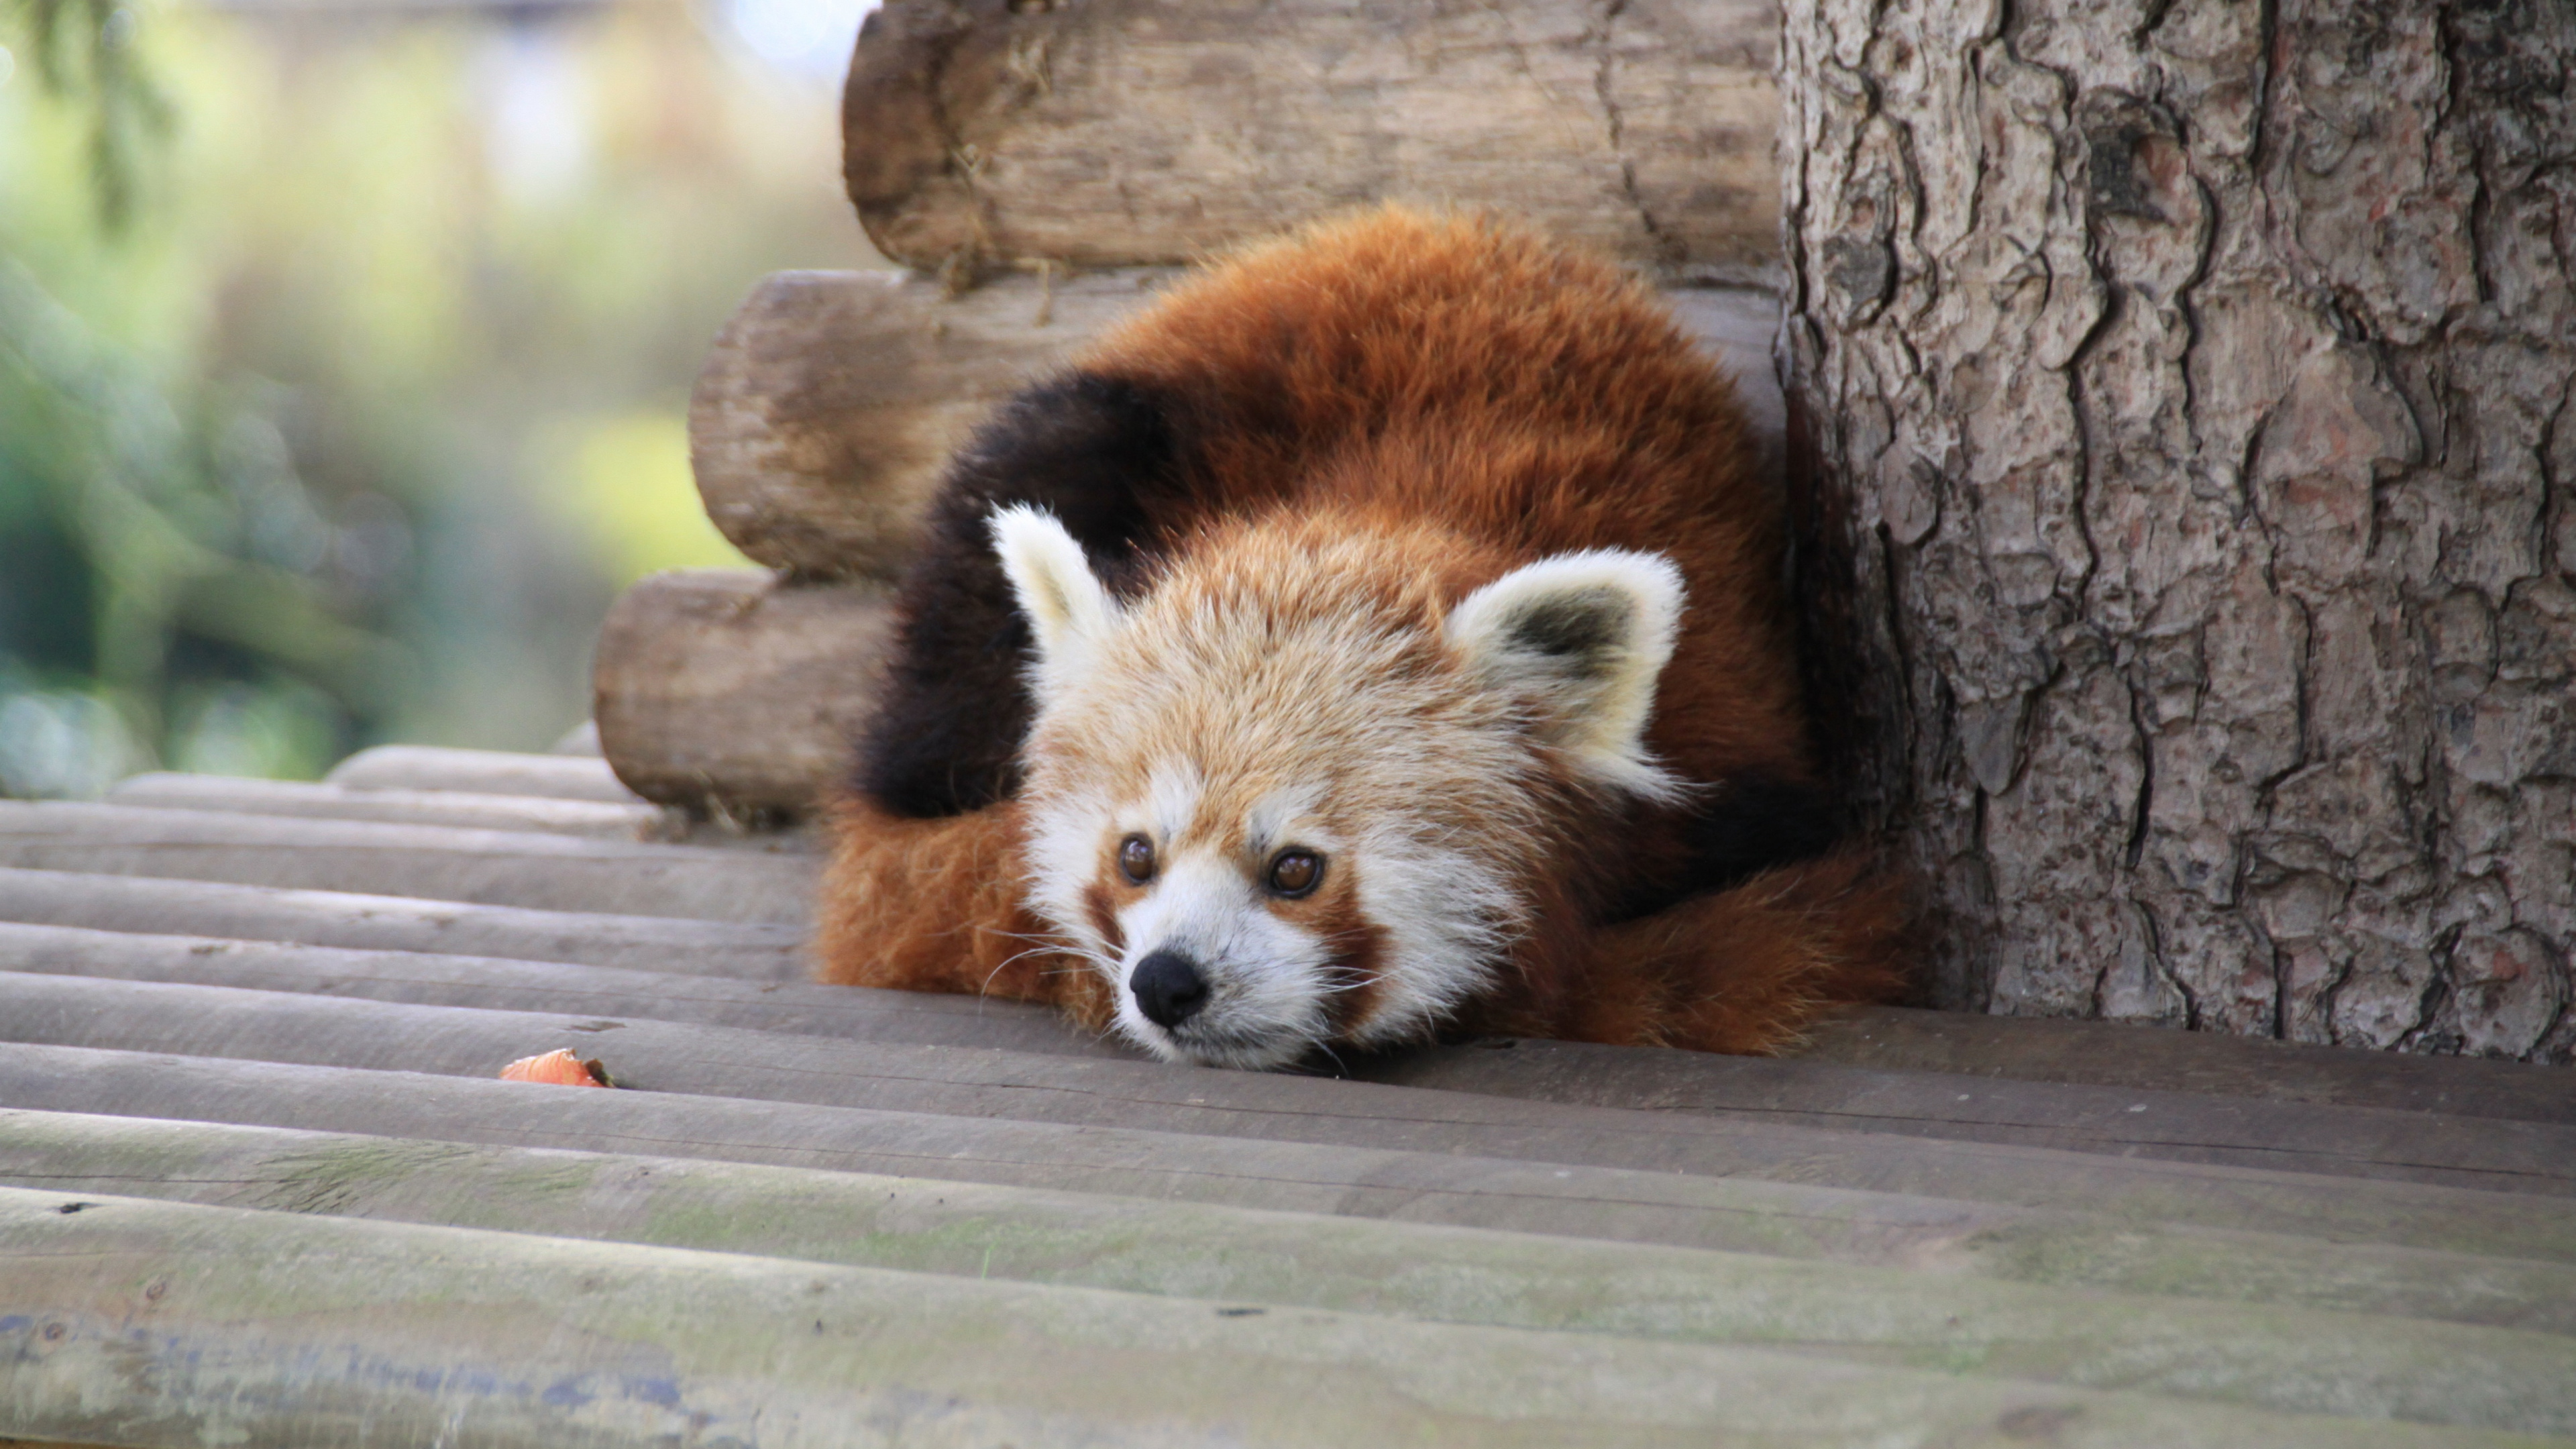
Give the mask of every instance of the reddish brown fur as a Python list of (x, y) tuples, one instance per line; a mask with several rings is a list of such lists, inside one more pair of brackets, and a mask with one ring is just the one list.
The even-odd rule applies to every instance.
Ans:
[[(1663, 553), (1683, 570), (1690, 601), (1646, 739), (1655, 756), (1682, 778), (1709, 783), (1753, 771), (1799, 782), (1812, 778), (1780, 575), (1779, 500), (1762, 475), (1730, 388), (1645, 290), (1611, 267), (1489, 224), (1387, 210), (1256, 249), (1182, 287), (1092, 348), (1077, 366), (1184, 401), (1207, 484), (1152, 521), (1169, 549), (1199, 552), (1220, 533), (1266, 523), (1319, 539), (1358, 536), (1390, 540), (1389, 606), (1430, 617), (1514, 566), (1565, 551), (1608, 547)], [(1775, 1050), (1828, 1002), (1886, 998), (1899, 989), (1906, 902), (1850, 852), (1790, 867), (1622, 926), (1589, 926), (1624, 881), (1665, 869), (1683, 853), (1677, 816), (1651, 810), (1608, 817), (1569, 788), (1559, 840), (1538, 843), (1537, 928), (1463, 1027), (1741, 1052)], [(1009, 804), (950, 819), (900, 820), (856, 801), (840, 806), (818, 942), (824, 980), (1055, 1001), (1095, 1024), (1108, 1014), (1107, 986), (1072, 959), (1033, 949), (1043, 927), (1022, 908), (1018, 812)]]
[(960, 816), (926, 820), (895, 817), (852, 795), (835, 802), (829, 824), (838, 844), (821, 893), (815, 944), (821, 981), (894, 989), (979, 995), (1056, 1004), (1090, 1028), (1104, 1025), (1111, 1010), (1105, 983), (1082, 963), (1046, 948), (1047, 928), (1022, 905), (1017, 808), (1011, 803)]

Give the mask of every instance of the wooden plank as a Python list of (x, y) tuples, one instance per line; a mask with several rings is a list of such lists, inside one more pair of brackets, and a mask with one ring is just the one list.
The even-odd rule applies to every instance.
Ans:
[(2576, 1124), (2576, 1072), (2538, 1064), (2354, 1050), (2142, 1025), (1873, 1007), (1852, 1011), (1816, 1026), (1798, 1059), (1860, 1066), (2121, 1087), (2146, 1087), (2288, 1101)]
[[(205, 987), (0, 974), (0, 1041), (489, 1077), (511, 1059), (560, 1048), (604, 1060), (617, 1079), (642, 1090), (1023, 1121), (1715, 1175), (1787, 1176), (1845, 1186), (2093, 1211), (2152, 1200), (2154, 1217), (2266, 1231), (2327, 1231), (2330, 1223), (2376, 1224), (2428, 1192), (2449, 1192), (2462, 1219), (2490, 1225), (2554, 1218), (2576, 1234), (2559, 1141), (2538, 1124), (2487, 1123), (2436, 1161), (2512, 1161), (2492, 1171), (2377, 1163), (2373, 1175), (2308, 1176), (2296, 1165), (2350, 1166), (2347, 1159), (2292, 1149), (2269, 1155), (2269, 1169), (1774, 1124), (1723, 1114), (1633, 1112), (1325, 1080), (968, 1048), (849, 1042), (648, 1021), (385, 1004)], [(2425, 1184), (2481, 1183), (2479, 1192)]]
[(94, 980), (174, 983), (421, 1005), (444, 1005), (591, 1017), (610, 1016), (859, 1040), (880, 1040), (1141, 1059), (1139, 1053), (1077, 1030), (1051, 1010), (1019, 1003), (777, 980), (766, 981), (402, 951), (368, 951), (178, 935), (132, 934), (38, 925), (0, 924), (0, 971)]
[(480, 794), (526, 795), (607, 803), (635, 804), (638, 798), (618, 782), (603, 761), (594, 758), (410, 745), (389, 745), (366, 749), (345, 759), (325, 776), (326, 782), (356, 788), (387, 788), (461, 791)]
[(807, 919), (817, 862), (797, 848), (771, 852), (586, 840), (538, 833), (251, 816), (93, 804), (0, 802), (0, 866), (222, 881), (525, 907), (770, 924), (795, 924)]
[(468, 1442), (565, 1449), (646, 1441), (822, 1444), (1585, 1444), (1989, 1442), (2040, 1422), (2064, 1445), (2312, 1444), (2349, 1446), (2509, 1443), (2488, 1432), (2300, 1415), (1857, 1365), (1790, 1353), (1226, 1304), (513, 1234), (0, 1189), (0, 1277), (11, 1306), (0, 1326), (0, 1431), (190, 1447), (213, 1435), (250, 1442)]
[(601, 748), (620, 779), (644, 797), (727, 819), (802, 815), (848, 773), (854, 739), (873, 702), (875, 675), (893, 623), (885, 590), (873, 586), (789, 584), (761, 571), (701, 570), (655, 574), (628, 588), (610, 609), (594, 653), (594, 698)]
[[(1349, 1062), (1358, 1079), (1527, 1100), (1685, 1113), (1710, 1112), (1793, 1124), (2032, 1144), (2261, 1165), (2265, 1154), (2284, 1149), (2306, 1154), (2299, 1171), (2337, 1171), (2316, 1158), (2467, 1164), (2444, 1153), (2461, 1142), (2518, 1143), (2507, 1152), (2540, 1161), (2559, 1156), (2576, 1168), (2576, 1116), (2560, 1098), (2574, 1079), (2561, 1068), (2528, 1068), (2539, 1080), (2513, 1083), (2521, 1092), (2488, 1094), (2491, 1103), (2517, 1110), (2480, 1117), (2382, 1107), (2335, 1107), (2279, 1099), (1847, 1066), (1809, 1059), (1779, 1060), (1547, 1041), (1506, 1039)], [(2452, 1063), (2436, 1063), (2418, 1081), (2438, 1081)]]
[(668, 839), (685, 835), (687, 820), (655, 806), (520, 795), (493, 795), (459, 791), (348, 787), (342, 785), (157, 772), (130, 777), (107, 792), (110, 803), (146, 808), (203, 810), (288, 817), (359, 820), (478, 829), (525, 830), (624, 841)]
[(1260, 4), (1172, 0), (1096, 0), (1077, 6), (891, 0), (863, 32), (844, 95), (845, 182), (871, 237), (884, 254), (922, 268), (1049, 259), (1090, 266), (1183, 261), (1355, 204), (1387, 198), (1490, 208), (1635, 262), (1670, 271), (1767, 276), (1776, 265), (1779, 203), (1772, 62), (1779, 10), (1764, 0), (1636, 0), (1609, 8), (1526, 0), (1454, 8), (1291, 0)]
[(808, 977), (800, 928), (600, 913), (547, 911), (389, 896), (0, 866), (0, 921), (143, 933), (185, 933), (241, 940), (291, 942), (367, 950), (437, 953), (711, 975), (753, 981), (803, 981)]
[(462, 1147), (440, 1142), (59, 1114), (0, 1114), (0, 1183), (75, 1197), (92, 1194), (645, 1244), (948, 1275), (1470, 1324), (1793, 1349), (1909, 1368), (2131, 1391), (2273, 1409), (2553, 1432), (2576, 1426), (2576, 1338), (2409, 1319), (2062, 1290), (1914, 1272), (1699, 1251), (654, 1157)]
[(2576, 1307), (2576, 1224), (2516, 1199), (2504, 1213), (2489, 1196), (2431, 1190), (2316, 1199), (2249, 1175), (2159, 1181), (2151, 1173), (2085, 1199), (2088, 1211), (1843, 1188), (1800, 1179), (1726, 1178), (1481, 1157), (785, 1104), (663, 1093), (533, 1088), (494, 1080), (23, 1045), (0, 1055), (0, 1107), (275, 1126), (488, 1145), (615, 1151), (851, 1172), (1739, 1252), (2085, 1289), (2294, 1305), (2559, 1331)]
[[(913, 533), (951, 454), (988, 409), (1144, 302), (1169, 271), (1147, 269), (1070, 277), (1006, 276), (958, 296), (931, 279), (898, 273), (781, 272), (760, 283), (719, 336), (698, 378), (690, 409), (692, 462), (710, 518), (748, 557), (803, 577), (897, 577), (909, 556)], [(1666, 293), (1682, 326), (1735, 375), (1758, 438), (1776, 455), (1786, 414), (1769, 356), (1779, 305), (1767, 291), (1683, 289)]]

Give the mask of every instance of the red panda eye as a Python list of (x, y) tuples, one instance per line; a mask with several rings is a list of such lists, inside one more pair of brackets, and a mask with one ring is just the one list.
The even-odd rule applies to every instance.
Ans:
[(1120, 871), (1130, 883), (1141, 885), (1151, 879), (1155, 872), (1156, 863), (1153, 845), (1143, 835), (1130, 835), (1121, 842), (1117, 855)]
[(1299, 897), (1310, 893), (1319, 882), (1323, 872), (1322, 857), (1307, 851), (1291, 849), (1273, 858), (1268, 875), (1268, 886), (1273, 893), (1285, 897)]

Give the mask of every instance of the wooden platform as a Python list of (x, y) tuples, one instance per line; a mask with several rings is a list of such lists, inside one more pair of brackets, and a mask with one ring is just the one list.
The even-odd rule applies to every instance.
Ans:
[[(1883, 1011), (1852, 1013), (1786, 1061), (1502, 1040), (1349, 1063), (1341, 1079), (1168, 1068), (1015, 1005), (809, 985), (797, 947), (816, 860), (796, 836), (735, 837), (633, 799), (595, 758), (402, 749), (361, 754), (321, 786), (143, 776), (100, 805), (0, 804), (0, 1443), (474, 1445), (1820, 1444), (2336, 1445), (2576, 1442), (2576, 1075), (2514, 1064), (2379, 1056), (2137, 1028)], [(500, 1083), (503, 1063), (560, 1046), (603, 1062), (625, 1091)]]

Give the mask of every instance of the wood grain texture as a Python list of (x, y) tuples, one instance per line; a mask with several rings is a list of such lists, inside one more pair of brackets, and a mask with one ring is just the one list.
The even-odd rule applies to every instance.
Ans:
[(1139, 304), (1162, 271), (1064, 278), (1016, 276), (955, 296), (935, 280), (902, 272), (785, 272), (761, 282), (718, 337), (699, 375), (689, 408), (692, 464), (709, 517), (749, 558), (802, 576), (896, 578), (907, 560), (911, 532), (955, 447), (991, 405), (1058, 363), (1074, 347)]
[(2530, 1295), (2563, 1286), (2576, 1268), (2576, 1222), (2545, 1199), (1969, 1145), (1950, 1148), (1856, 1134), (1789, 1133), (1714, 1175), (1453, 1152), (802, 1104), (655, 1091), (567, 1092), (531, 1114), (525, 1087), (485, 1075), (457, 1076), (30, 1044), (0, 1052), (0, 1108), (275, 1126), (469, 1143), (655, 1154), (1664, 1244), (2131, 1291), (2357, 1308), (2420, 1298), (2426, 1315), (2515, 1326), (2564, 1323), (2567, 1299), (2541, 1308)]
[[(2097, 1385), (2268, 1408), (2539, 1429), (2576, 1422), (2576, 1339), (2383, 1317), (2232, 1305), (2164, 1295), (2065, 1294), (2048, 1288), (1907, 1271), (1394, 1223), (643, 1156), (481, 1148), (426, 1141), (66, 1114), (0, 1112), (0, 1183), (77, 1195), (112, 1195), (285, 1212), (327, 1200), (333, 1216), (683, 1248), (998, 1280), (1543, 1330), (1587, 1330), (1662, 1341), (1736, 1343), (1995, 1378)], [(2472, 1360), (2484, 1371), (2467, 1385), (2454, 1366)], [(1185, 1282), (1175, 1282), (1174, 1259), (1197, 1265)]]
[(364, 950), (191, 935), (150, 934), (0, 922), (0, 971), (109, 981), (173, 983), (406, 1004), (456, 1006), (589, 1017), (626, 1017), (853, 1040), (880, 1040), (1136, 1058), (1133, 1048), (1081, 1032), (1044, 1008), (965, 997), (826, 986), (797, 978), (761, 979), (409, 951)]
[(1506, 0), (1478, 6), (1235, 0), (893, 0), (862, 29), (844, 98), (845, 181), (863, 222), (883, 254), (928, 270), (965, 271), (1042, 260), (1097, 266), (1179, 263), (1353, 205), (1388, 199), (1488, 207), (1667, 274), (1750, 280), (1770, 274), (1777, 251), (1777, 192), (1771, 159), (1777, 102), (1771, 72), (1778, 8), (1767, 0)]
[(481, 829), (525, 830), (626, 841), (674, 837), (686, 828), (685, 818), (642, 802), (616, 803), (515, 794), (499, 795), (450, 790), (352, 787), (338, 784), (239, 778), (171, 772), (152, 772), (123, 780), (106, 795), (109, 802), (146, 808), (187, 809), (308, 818), (364, 820)]
[(892, 626), (888, 600), (875, 585), (792, 584), (760, 571), (702, 570), (651, 575), (621, 594), (604, 623), (594, 657), (594, 706), (603, 754), (624, 783), (644, 797), (733, 820), (804, 813), (844, 772)]
[[(900, 273), (781, 272), (760, 283), (719, 337), (700, 373), (690, 412), (692, 464), (710, 518), (747, 556), (800, 577), (894, 579), (909, 560), (913, 532), (956, 446), (993, 405), (1051, 369), (1103, 328), (1144, 304), (1171, 270), (1135, 269), (1068, 277), (1009, 275), (953, 297), (932, 279)], [(1776, 456), (1785, 414), (1770, 355), (1779, 302), (1766, 290), (1709, 287), (1671, 289), (1665, 295), (1683, 328), (1733, 373), (1761, 444)]]
[(243, 1443), (467, 1442), (499, 1449), (605, 1449), (645, 1442), (759, 1443), (781, 1449), (1018, 1444), (1023, 1449), (1231, 1444), (1328, 1449), (1379, 1442), (1429, 1445), (2008, 1444), (2037, 1422), (2066, 1449), (2254, 1444), (2363, 1448), (2524, 1443), (2490, 1431), (2302, 1414), (1864, 1364), (1775, 1350), (1282, 1308), (1255, 1310), (1197, 1299), (100, 1195), (68, 1213), (64, 1194), (0, 1188), (0, 1269), (13, 1299), (0, 1369), (0, 1430), (173, 1449), (237, 1433)]
[(724, 849), (584, 839), (544, 833), (277, 817), (64, 802), (0, 802), (0, 866), (294, 887), (564, 911), (589, 911), (779, 925), (800, 924), (809, 916), (817, 861), (788, 838), (775, 839), (768, 849)]
[[(634, 1018), (571, 1020), (558, 1013), (401, 1004), (221, 987), (0, 973), (0, 1041), (487, 1077), (516, 1058), (560, 1048), (603, 1059), (619, 1083), (661, 1091), (970, 1117), (1002, 1116), (1062, 1123), (1693, 1172), (1761, 1172), (1830, 1152), (1943, 1174), (1912, 1189), (1959, 1197), (2009, 1193), (2044, 1160), (2102, 1175), (2111, 1164), (2153, 1159), (2170, 1171), (2250, 1171), (2355, 1193), (2429, 1186), (2471, 1190), (2497, 1202), (2576, 1199), (2576, 1129), (2543, 1124), (2408, 1114), (2014, 1083), (1953, 1086), (1940, 1077), (1741, 1059), (1722, 1060), (1630, 1108), (1619, 1080), (1595, 1086), (1567, 1069), (1581, 1049), (1485, 1072), (1478, 1092), (1187, 1069), (1134, 1061), (827, 1038)], [(1498, 1094), (1552, 1091), (1585, 1099), (1574, 1103)], [(1978, 1169), (1994, 1174), (1989, 1185), (1959, 1188)]]
[(2097, 1015), (2304, 1041), (2567, 1062), (2576, 1056), (2576, 507), (2570, 503), (2576, 276), (2567, 243), (2576, 122), (2562, 95), (2576, 58), (2576, 15), (2563, 4), (2320, 3), (2165, 9), (2133, 29), (2080, 2), (1988, 8), (1791, 0), (1784, 30), (1784, 158), (1794, 297), (1785, 341), (1818, 465), (1797, 498), (1820, 717), (1843, 730), (1843, 772), (1924, 868), (1937, 916), (1934, 1004), (2027, 1015)]
[(352, 789), (393, 789), (460, 792), (482, 795), (526, 796), (631, 805), (637, 801), (599, 758), (413, 745), (384, 745), (362, 750), (344, 759), (327, 774), (324, 782)]
[(338, 891), (0, 866), (0, 921), (140, 933), (173, 933), (383, 951), (444, 953), (651, 971), (710, 974), (754, 981), (801, 980), (807, 975), (799, 927), (485, 905)]
[(2564, 1069), (2525, 1063), (2373, 1052), (2123, 1022), (1998, 1016), (1870, 1006), (1842, 1013), (1814, 1028), (1797, 1059), (1912, 1072), (2213, 1094), (2269, 1100), (2576, 1124), (2576, 1083)]

